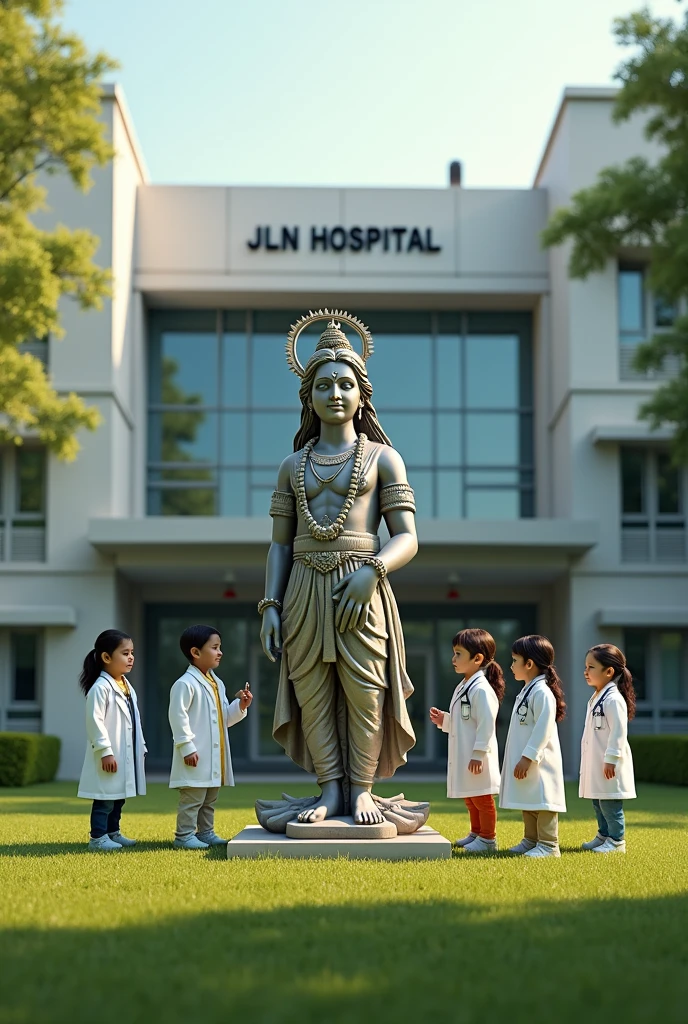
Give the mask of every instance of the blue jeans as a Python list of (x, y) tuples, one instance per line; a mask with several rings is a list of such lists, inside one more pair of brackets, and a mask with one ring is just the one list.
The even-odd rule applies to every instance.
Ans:
[(90, 822), (90, 836), (95, 839), (100, 838), (107, 834), (113, 834), (119, 831), (121, 814), (125, 799), (115, 800), (99, 800), (93, 800)]
[(618, 842), (624, 838), (625, 830), (625, 820), (622, 800), (597, 800), (592, 801), (597, 818), (599, 834), (603, 837), (608, 837)]

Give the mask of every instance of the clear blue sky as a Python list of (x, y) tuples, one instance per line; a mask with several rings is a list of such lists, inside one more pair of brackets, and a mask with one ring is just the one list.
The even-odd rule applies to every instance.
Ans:
[[(529, 186), (565, 85), (608, 85), (624, 52), (618, 48), (610, 30), (613, 18), (643, 5), (637, 0), (358, 0), (66, 0), (65, 21), (93, 48), (103, 48), (120, 61), (121, 69), (111, 78), (122, 83), (153, 182), (168, 183), (443, 186), (451, 158), (462, 159), (466, 186)], [(650, 9), (662, 16), (681, 16), (685, 8), (672, 0), (651, 0)]]

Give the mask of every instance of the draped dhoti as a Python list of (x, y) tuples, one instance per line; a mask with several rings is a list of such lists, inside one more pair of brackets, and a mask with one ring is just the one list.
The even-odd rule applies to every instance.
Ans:
[(344, 532), (336, 541), (322, 543), (304, 535), (294, 539), (294, 562), (283, 603), (282, 622), (283, 654), (272, 735), (296, 764), (316, 774), (320, 783), (348, 776), (356, 784), (371, 785), (375, 777), (391, 777), (416, 741), (405, 704), (414, 689), (406, 672), (404, 642), (395, 599), (387, 578), (380, 581), (372, 598), (365, 623), (340, 633), (335, 624), (336, 603), (331, 596), (334, 585), (379, 550), (379, 540), (375, 535)]

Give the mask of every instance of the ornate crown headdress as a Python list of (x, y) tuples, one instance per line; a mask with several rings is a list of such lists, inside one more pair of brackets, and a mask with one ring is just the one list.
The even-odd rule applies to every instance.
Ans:
[(369, 329), (356, 317), (343, 311), (323, 309), (316, 312), (311, 311), (297, 320), (290, 328), (286, 345), (287, 361), (290, 369), (299, 377), (304, 377), (305, 370), (297, 355), (297, 342), (302, 332), (311, 324), (319, 321), (328, 320), (328, 324), (315, 349), (347, 349), (354, 350), (341, 328), (343, 323), (356, 331), (362, 341), (362, 358), (365, 363), (373, 351), (373, 340)]

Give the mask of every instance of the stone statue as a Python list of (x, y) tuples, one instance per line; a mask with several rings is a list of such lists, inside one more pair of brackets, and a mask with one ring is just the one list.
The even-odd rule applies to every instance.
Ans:
[[(324, 310), (301, 317), (288, 333), (287, 356), (290, 367), (300, 378), (301, 424), (294, 440), (294, 451), (281, 465), (271, 503), (273, 533), (267, 561), (265, 598), (259, 603), (262, 647), (271, 662), (282, 656), (272, 735), (296, 764), (317, 775), (321, 795), (301, 800), (284, 795), (284, 801), (258, 801), (255, 810), (262, 826), (282, 833), (291, 819), (309, 824), (350, 813), (356, 825), (372, 825), (393, 820), (401, 832), (415, 831), (427, 818), (428, 804), (411, 805), (400, 796), (385, 801), (371, 794), (374, 777), (391, 777), (416, 741), (405, 702), (414, 690), (406, 671), (404, 641), (397, 607), (387, 574), (411, 561), (417, 550), (414, 497), (402, 458), (379, 425), (365, 364), (373, 349), (370, 332), (355, 316)], [(302, 330), (318, 320), (329, 321), (304, 369), (295, 349)], [(362, 343), (362, 357), (355, 351), (341, 328), (344, 324), (357, 331)], [(391, 537), (381, 548), (378, 530), (383, 515)]]

